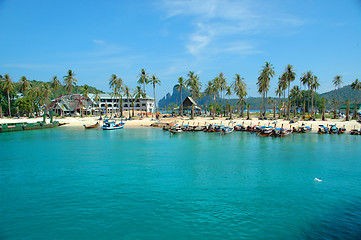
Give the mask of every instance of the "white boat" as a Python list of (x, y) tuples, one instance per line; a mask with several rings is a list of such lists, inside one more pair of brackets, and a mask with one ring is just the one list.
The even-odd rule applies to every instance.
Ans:
[(119, 123), (115, 123), (117, 122), (114, 120), (104, 120), (103, 125), (101, 128), (104, 130), (111, 130), (122, 129), (124, 127), (124, 123), (123, 122)]
[(176, 126), (173, 127), (168, 130), (172, 133), (179, 133), (183, 132), (182, 128), (181, 127), (176, 125)]
[(233, 132), (234, 128), (232, 127), (224, 127), (221, 129), (223, 135), (224, 134), (228, 134)]

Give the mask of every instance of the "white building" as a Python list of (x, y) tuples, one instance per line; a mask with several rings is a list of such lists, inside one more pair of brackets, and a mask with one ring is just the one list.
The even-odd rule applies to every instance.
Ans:
[[(96, 99), (99, 101), (95, 101), (95, 94), (88, 94), (89, 97), (92, 102), (92, 111), (96, 113), (97, 112), (101, 111), (103, 115), (107, 109), (107, 114), (114, 114), (119, 113), (120, 109), (120, 97), (114, 98), (116, 97), (113, 97), (109, 94), (99, 94), (99, 99)], [(123, 97), (122, 99), (123, 111), (132, 111), (133, 109), (133, 101), (134, 99), (134, 109), (135, 111), (139, 111), (151, 113), (154, 112), (154, 98), (152, 98), (148, 96), (145, 97), (147, 98), (133, 99), (133, 98), (129, 99)]]

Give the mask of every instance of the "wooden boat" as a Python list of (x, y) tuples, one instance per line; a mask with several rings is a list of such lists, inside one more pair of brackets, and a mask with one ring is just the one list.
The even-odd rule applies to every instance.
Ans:
[(183, 132), (182, 127), (176, 125), (176, 126), (171, 127), (169, 130), (172, 134), (179, 133)]
[(222, 135), (232, 133), (234, 129), (231, 127), (224, 127), (224, 129), (223, 127), (221, 131), (223, 132), (221, 133)]
[(342, 134), (346, 132), (346, 130), (345, 126), (338, 128), (338, 134)]
[(124, 127), (124, 123), (120, 122), (122, 123), (116, 123), (116, 121), (114, 120), (104, 120), (103, 125), (101, 128), (104, 130), (113, 130), (122, 129)]
[(328, 128), (328, 132), (329, 134), (333, 134), (338, 133), (338, 127), (337, 129), (336, 125), (330, 125), (329, 130)]
[(89, 125), (90, 126), (83, 125), (85, 129), (90, 129), (97, 128), (99, 126), (99, 122), (95, 123), (97, 124)]
[(361, 135), (361, 129), (360, 131), (356, 129), (352, 129), (350, 132), (351, 135)]
[(305, 126), (303, 123), (302, 126), (300, 126), (296, 129), (294, 126), (293, 131), (295, 133), (303, 133), (310, 132), (312, 129), (313, 128), (309, 126)]
[(273, 127), (263, 127), (258, 134), (260, 136), (271, 136), (273, 131)]
[(222, 129), (226, 127), (223, 125), (215, 125), (215, 132), (222, 132)]
[(326, 134), (328, 132), (328, 128), (322, 125), (319, 125), (319, 127), (317, 133), (320, 134)]

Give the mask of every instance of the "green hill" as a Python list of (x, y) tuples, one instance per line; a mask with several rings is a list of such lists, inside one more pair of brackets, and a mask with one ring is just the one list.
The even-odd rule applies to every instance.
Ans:
[(324, 98), (329, 103), (334, 99), (338, 99), (343, 103), (345, 103), (347, 99), (350, 100), (351, 103), (354, 103), (356, 101), (361, 101), (361, 91), (353, 90), (350, 85), (348, 85), (339, 89), (339, 91), (337, 91), (333, 90), (319, 95), (320, 98)]

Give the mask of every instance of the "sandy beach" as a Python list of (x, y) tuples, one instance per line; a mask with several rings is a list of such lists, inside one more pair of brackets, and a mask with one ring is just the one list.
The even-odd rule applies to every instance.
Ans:
[[(250, 120), (236, 118), (228, 121), (225, 117), (212, 119), (211, 117), (196, 117), (194, 120), (187, 117), (182, 117), (162, 118), (159, 120), (152, 119), (151, 117), (145, 117), (142, 119), (137, 119), (127, 120), (123, 119), (126, 128), (136, 128), (151, 127), (152, 124), (158, 123), (162, 124), (163, 123), (183, 125), (202, 126), (210, 124), (222, 124), (226, 126), (234, 126), (238, 124), (247, 125), (245, 126), (251, 125), (272, 126), (288, 128), (296, 127), (304, 125), (312, 127), (312, 131), (317, 132), (319, 124), (325, 126), (334, 124), (338, 127), (345, 127), (347, 131), (354, 129), (361, 129), (361, 124), (355, 120), (347, 121), (340, 119), (328, 119), (325, 121), (318, 120), (314, 121), (297, 121), (294, 123), (290, 123), (290, 121), (281, 119), (275, 120), (259, 120), (255, 117)], [(94, 116), (90, 117), (76, 117), (54, 118), (61, 123), (65, 123), (67, 124), (61, 127), (82, 127), (85, 125), (92, 125), (99, 121), (102, 123), (98, 116)], [(0, 118), (0, 124), (22, 122), (33, 122), (42, 121), (42, 116), (37, 118)], [(121, 121), (117, 117), (116, 121)], [(45, 120), (48, 122), (51, 120), (47, 119)]]

